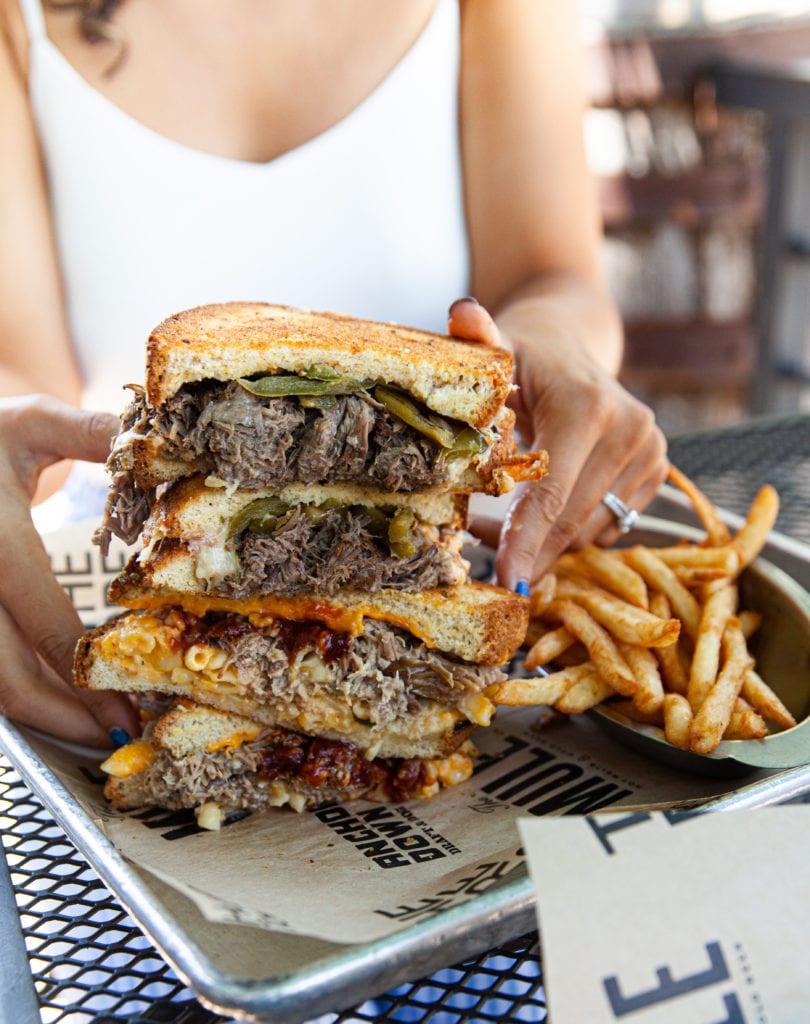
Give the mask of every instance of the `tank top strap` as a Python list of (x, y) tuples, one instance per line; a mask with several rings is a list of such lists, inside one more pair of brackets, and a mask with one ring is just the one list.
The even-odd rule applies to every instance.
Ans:
[(37, 39), (46, 37), (46, 29), (44, 15), (41, 0), (19, 0), (30, 42), (32, 42)]

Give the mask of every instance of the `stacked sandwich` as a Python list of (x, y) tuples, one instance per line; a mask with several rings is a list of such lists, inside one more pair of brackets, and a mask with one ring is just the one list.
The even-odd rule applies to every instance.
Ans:
[(197, 808), (201, 823), (214, 826), (224, 812), (289, 804), (296, 809), (352, 798), (398, 801), (431, 795), (470, 776), (473, 729), (488, 725), (494, 708), (486, 694), (524, 638), (528, 614), (527, 599), (471, 579), (462, 550), (470, 492), (505, 493), (520, 479), (538, 479), (545, 471), (545, 453), (518, 454), (507, 400), (513, 367), (508, 352), (397, 326), (261, 304), (229, 303), (182, 312), (159, 325), (148, 340), (146, 387), (136, 387), (108, 462), (113, 482), (98, 541), (105, 551), (113, 534), (140, 547), (110, 589), (110, 600), (128, 610), (85, 636), (77, 648), (75, 676), (79, 686), (137, 693), (146, 723), (143, 735), (106, 760), (107, 797), (119, 809), (151, 805)]

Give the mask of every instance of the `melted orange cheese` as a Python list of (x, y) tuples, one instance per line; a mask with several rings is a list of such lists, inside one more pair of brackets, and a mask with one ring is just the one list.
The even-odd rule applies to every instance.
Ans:
[(247, 616), (283, 618), (304, 621), (316, 620), (324, 623), (332, 629), (358, 635), (363, 631), (364, 609), (348, 609), (315, 601), (305, 596), (282, 597), (273, 595), (250, 598), (223, 598), (205, 594), (198, 595), (185, 593), (152, 591), (148, 593), (116, 595), (116, 603), (134, 610), (142, 609), (153, 610), (168, 606), (180, 606), (184, 610), (200, 617), (211, 611), (222, 611)]
[(206, 747), (206, 752), (213, 753), (220, 750), (224, 750), (228, 751), (238, 749), (243, 743), (252, 741), (259, 735), (260, 729), (258, 726), (254, 729), (247, 729), (235, 731), (230, 735), (212, 743)]
[(151, 742), (144, 740), (137, 740), (115, 750), (99, 767), (112, 777), (125, 778), (145, 770), (155, 761), (157, 755)]

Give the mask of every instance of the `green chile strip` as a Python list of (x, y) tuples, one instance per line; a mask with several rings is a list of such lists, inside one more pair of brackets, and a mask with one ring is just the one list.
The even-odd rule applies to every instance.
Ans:
[(486, 441), (483, 434), (474, 427), (464, 427), (457, 435), (451, 448), (443, 450), (439, 455), (440, 461), (450, 461), (457, 458), (479, 454), (486, 450)]
[(273, 533), (280, 519), (290, 511), (292, 505), (275, 496), (271, 496), (257, 499), (245, 506), (232, 518), (229, 528), (229, 538), (246, 530), (269, 535)]
[(331, 408), (339, 395), (346, 395), (373, 390), (374, 397), (393, 415), (439, 445), (443, 450), (441, 456), (450, 459), (483, 451), (485, 447), (483, 435), (472, 427), (457, 429), (443, 417), (428, 411), (423, 411), (413, 399), (401, 390), (369, 380), (362, 380), (343, 375), (328, 365), (315, 364), (302, 375), (283, 373), (272, 374), (253, 380), (239, 378), (238, 383), (251, 394), (266, 398), (293, 396), (298, 397), (304, 407)]
[(308, 397), (346, 395), (367, 390), (374, 381), (363, 381), (348, 377), (338, 377), (333, 380), (312, 379), (295, 375), (278, 374), (264, 377), (254, 381), (240, 378), (238, 382), (246, 390), (255, 395), (266, 398), (290, 396), (304, 396)]
[(412, 530), (415, 524), (415, 513), (411, 509), (399, 508), (393, 515), (388, 526), (387, 535), (391, 554), (401, 559), (410, 557), (416, 553), (417, 548), (414, 542)]
[(448, 422), (435, 414), (422, 412), (412, 400), (403, 393), (384, 385), (378, 385), (374, 390), (374, 397), (378, 400), (394, 415), (424, 435), (430, 438), (446, 449), (452, 448), (456, 438), (456, 433)]
[[(412, 533), (416, 520), (413, 510), (401, 508), (390, 514), (375, 506), (341, 506), (337, 500), (329, 499), (321, 505), (302, 504), (304, 513), (317, 525), (322, 521), (328, 511), (338, 509), (349, 511), (356, 510), (369, 518), (369, 530), (379, 539), (388, 541), (390, 552), (395, 558), (409, 558), (418, 551)], [(268, 535), (274, 532), (282, 518), (295, 507), (275, 495), (254, 500), (239, 511), (230, 522), (228, 536), (232, 537), (246, 531)]]

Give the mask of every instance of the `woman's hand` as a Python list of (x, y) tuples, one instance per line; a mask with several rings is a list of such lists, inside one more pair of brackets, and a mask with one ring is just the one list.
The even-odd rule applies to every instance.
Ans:
[(135, 736), (139, 730), (138, 716), (127, 698), (119, 694), (77, 691), (71, 685), (74, 645), (84, 630), (78, 615), (50, 569), (48, 557), (30, 516), (30, 505), (40, 473), (46, 467), (65, 458), (101, 462), (107, 457), (111, 438), (119, 425), (116, 417), (101, 413), (86, 413), (47, 396), (0, 399), (0, 494), (4, 495), (0, 513), (0, 711), (8, 718), (72, 741), (99, 747), (111, 747), (111, 730), (118, 729)]
[(481, 538), (497, 548), (496, 570), (499, 583), (511, 589), (536, 580), (563, 550), (592, 543), (609, 544), (620, 536), (615, 518), (601, 501), (607, 491), (615, 493), (625, 504), (640, 511), (654, 496), (667, 474), (666, 443), (650, 409), (629, 394), (607, 370), (601, 368), (584, 349), (557, 327), (530, 337), (513, 334), (507, 340), (487, 312), (472, 299), (454, 302), (449, 314), (449, 332), (455, 336), (513, 348), (515, 357), (517, 392), (512, 401), (522, 442), (532, 450), (544, 448), (549, 452), (549, 474), (541, 481), (520, 486), (499, 533), (500, 524), (489, 520), (474, 520), (471, 527)]

